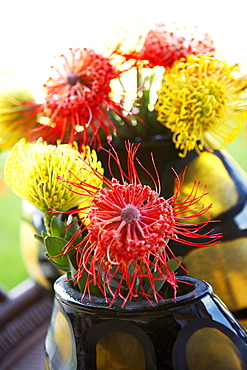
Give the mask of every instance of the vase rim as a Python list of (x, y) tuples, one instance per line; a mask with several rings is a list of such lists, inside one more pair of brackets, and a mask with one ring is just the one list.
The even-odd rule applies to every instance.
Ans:
[(122, 305), (123, 301), (122, 299), (116, 299), (111, 306), (106, 302), (104, 297), (98, 297), (92, 296), (90, 300), (87, 295), (82, 299), (82, 293), (74, 289), (68, 284), (66, 275), (64, 275), (55, 280), (54, 286), (55, 296), (61, 300), (75, 306), (79, 305), (85, 308), (88, 307), (92, 308), (93, 307), (104, 310), (117, 310), (126, 312), (150, 310), (160, 309), (162, 306), (172, 310), (173, 308), (198, 299), (207, 294), (211, 294), (213, 290), (210, 284), (200, 279), (188, 276), (177, 276), (177, 282), (193, 285), (194, 289), (182, 295), (177, 294), (176, 301), (172, 298), (161, 300), (157, 303), (152, 300), (152, 305), (148, 300), (131, 301), (127, 302), (123, 309)]

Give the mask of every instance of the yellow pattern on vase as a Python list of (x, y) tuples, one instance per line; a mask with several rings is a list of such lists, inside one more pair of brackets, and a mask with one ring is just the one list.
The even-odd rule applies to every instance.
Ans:
[(213, 288), (217, 295), (221, 298), (231, 311), (236, 311), (241, 310), (247, 307), (246, 280), (247, 282), (247, 237), (226, 241), (224, 241), (212, 247), (194, 249), (185, 256), (183, 262), (185, 266), (188, 270), (190, 275), (207, 281)]
[(96, 356), (97, 370), (145, 370), (146, 366), (145, 355), (142, 347), (138, 340), (135, 337), (128, 333), (114, 331), (116, 332), (110, 332), (104, 335), (99, 341), (96, 346)]
[(65, 315), (60, 311), (58, 311), (55, 319), (54, 326), (54, 341), (59, 351), (61, 360), (61, 363), (68, 365), (72, 363), (73, 354), (72, 337), (71, 329), (67, 319)]
[(225, 369), (232, 370), (242, 370), (244, 369), (238, 349), (234, 344), (225, 334), (214, 328), (205, 327), (200, 329), (191, 336), (186, 346), (186, 356), (189, 370), (196, 370), (200, 368), (200, 370), (206, 370), (210, 369), (225, 370)]
[[(215, 154), (208, 152), (203, 152), (190, 162), (187, 169), (185, 177), (185, 182), (180, 193), (180, 197), (186, 197), (190, 194), (195, 178), (201, 181), (201, 188), (207, 183), (207, 188), (208, 194), (206, 198), (197, 203), (198, 208), (203, 205), (213, 204), (212, 212), (214, 220), (222, 213), (227, 211), (234, 205), (235, 205), (238, 199), (238, 195), (236, 187), (233, 180), (232, 180), (223, 163)], [(208, 217), (208, 212), (197, 219), (198, 222), (205, 221)], [(196, 208), (193, 212), (197, 212)], [(207, 204), (204, 204), (206, 200)]]

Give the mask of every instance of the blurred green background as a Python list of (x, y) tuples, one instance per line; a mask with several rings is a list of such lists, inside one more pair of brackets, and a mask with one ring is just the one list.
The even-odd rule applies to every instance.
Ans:
[[(21, 214), (21, 199), (10, 191), (0, 196), (0, 285), (2, 288), (7, 290), (12, 288), (23, 280), (28, 276), (22, 259), (19, 244), (19, 225)], [(3, 165), (7, 154), (6, 152), (0, 154), (0, 170), (2, 175)]]
[[(4, 195), (0, 195), (0, 284), (3, 289), (8, 290), (12, 288), (23, 280), (28, 277), (21, 255), (19, 245), (19, 225), (21, 214), (21, 199), (10, 191)], [(244, 129), (233, 143), (228, 146), (227, 150), (245, 171), (247, 173), (247, 136), (246, 129)], [(6, 157), (6, 153), (0, 153), (0, 169), (2, 170), (4, 162)]]

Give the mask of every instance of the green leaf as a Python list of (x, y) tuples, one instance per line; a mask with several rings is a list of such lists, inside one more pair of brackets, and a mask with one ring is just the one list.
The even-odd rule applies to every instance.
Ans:
[(90, 293), (95, 296), (102, 296), (102, 292), (100, 290), (96, 284), (95, 286), (92, 282), (90, 285)]
[(41, 236), (44, 238), (49, 235), (48, 234), (46, 231), (42, 230), (41, 231)]
[[(105, 288), (110, 297), (112, 295), (111, 291), (115, 292), (117, 288), (121, 289), (123, 295), (128, 293), (126, 278), (122, 280), (122, 272), (118, 270), (117, 274), (116, 271), (118, 268), (118, 266), (112, 266), (111, 270), (111, 274), (115, 276), (114, 277), (108, 280)], [(135, 275), (135, 268), (134, 263), (131, 262), (128, 267), (128, 271), (129, 275), (128, 280), (128, 284), (132, 284), (130, 283), (135, 279), (134, 286), (137, 290), (139, 287), (140, 283), (140, 279), (136, 277), (135, 277), (131, 275)], [(104, 274), (101, 274), (101, 278), (102, 284), (103, 286), (105, 283), (104, 278)]]
[[(88, 275), (86, 272), (87, 271), (84, 271), (79, 281), (78, 282), (79, 291), (84, 292), (86, 284), (86, 282)], [(90, 283), (90, 285), (89, 289), (91, 294), (95, 296), (102, 296), (102, 294), (100, 290), (97, 285), (95, 285), (92, 283)]]
[[(156, 291), (159, 292), (163, 286), (166, 282), (166, 280), (164, 279), (160, 279), (162, 280), (155, 280), (154, 283)], [(160, 274), (155, 275), (158, 277), (161, 277)], [(151, 292), (148, 293), (151, 294)]]
[(74, 276), (76, 272), (76, 270), (71, 260), (68, 257), (69, 267), (69, 271), (67, 273), (68, 280), (70, 280), (70, 285), (73, 286), (76, 280), (75, 278), (74, 280)]
[(181, 258), (183, 257), (176, 257), (176, 259), (174, 258), (168, 261), (167, 264), (168, 268), (172, 271), (174, 271), (172, 272), (176, 271), (181, 264), (183, 259)]
[(35, 234), (34, 236), (38, 241), (44, 245), (44, 237), (40, 235)]
[(87, 275), (85, 271), (82, 273), (82, 275), (78, 282), (78, 286), (80, 291), (83, 292), (84, 292), (85, 287), (86, 283), (86, 279), (88, 275)]
[(61, 265), (55, 262), (55, 259), (50, 258), (48, 254), (47, 253), (45, 254), (46, 256), (53, 265), (58, 269), (63, 271), (67, 273), (70, 271), (70, 268), (63, 265)]
[(63, 253), (63, 249), (67, 242), (66, 240), (58, 237), (51, 237), (47, 236), (44, 240), (44, 244), (48, 255), (50, 257), (55, 257), (50, 260), (52, 260), (54, 264), (55, 263), (61, 266), (68, 268), (70, 267), (67, 254), (64, 256), (58, 256)]
[[(159, 271), (157, 271), (152, 274), (155, 277), (160, 278), (160, 280), (153, 280), (154, 285), (157, 292), (160, 291), (160, 290), (166, 282), (166, 281), (162, 276)], [(143, 278), (144, 286), (144, 291), (148, 294), (152, 296), (153, 296), (153, 289), (150, 284), (150, 282), (148, 278)]]
[[(167, 264), (168, 268), (172, 271), (176, 271), (180, 265), (182, 261), (182, 258), (180, 257), (176, 257), (176, 259), (174, 258), (168, 261)], [(144, 286), (144, 291), (148, 294), (153, 295), (153, 290), (150, 285), (148, 278), (143, 278)], [(164, 279), (156, 280), (154, 280), (154, 284), (156, 291), (160, 291), (163, 286), (166, 282), (166, 280)], [(153, 277), (154, 276), (158, 278), (162, 278), (161, 272), (157, 271), (153, 273)]]
[(66, 224), (56, 216), (53, 216), (51, 222), (51, 235), (55, 237), (57, 237), (64, 238), (66, 233), (65, 227), (66, 229)]
[[(79, 228), (78, 218), (77, 217), (73, 217), (73, 218), (70, 225), (69, 226), (66, 230), (65, 239), (68, 240), (69, 240), (78, 232)], [(76, 245), (80, 242), (82, 241), (82, 235), (79, 235), (76, 239), (74, 243), (72, 244)]]

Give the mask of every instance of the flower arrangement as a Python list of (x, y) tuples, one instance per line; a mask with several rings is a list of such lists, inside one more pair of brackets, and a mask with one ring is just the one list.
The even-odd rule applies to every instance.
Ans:
[[(36, 237), (44, 244), (48, 258), (59, 269), (67, 273), (69, 282), (85, 296), (103, 296), (111, 306), (119, 297), (124, 307), (128, 301), (143, 298), (155, 303), (166, 297), (168, 282), (172, 287), (175, 298), (177, 290), (176, 270), (183, 265), (181, 258), (175, 255), (168, 240), (191, 246), (209, 246), (219, 242), (220, 233), (209, 229), (212, 216), (207, 215), (213, 205), (204, 206), (205, 187), (200, 194), (200, 181), (195, 181), (182, 198), (185, 172), (181, 176), (174, 171), (175, 183), (173, 195), (166, 198), (162, 197), (159, 173), (152, 158), (155, 177), (136, 157), (138, 147), (129, 143), (169, 136), (181, 158), (194, 150), (199, 156), (204, 149), (211, 151), (222, 148), (235, 139), (246, 118), (246, 78), (237, 65), (231, 65), (216, 56), (213, 43), (209, 36), (185, 38), (167, 31), (164, 25), (157, 25), (144, 36), (138, 37), (134, 46), (126, 47), (125, 40), (117, 43), (106, 56), (89, 49), (74, 49), (59, 57), (58, 66), (52, 67), (52, 75), (44, 85), (44, 101), (38, 104), (28, 91), (16, 90), (2, 94), (0, 100), (0, 125), (3, 129), (1, 134), (0, 143), (6, 147), (11, 133), (11, 150), (5, 165), (5, 180), (11, 189), (43, 212), (47, 231)], [(127, 166), (126, 172), (114, 146), (114, 138), (126, 142)], [(102, 173), (107, 163), (100, 163), (97, 156), (105, 143), (112, 145), (108, 155), (109, 177)], [(149, 177), (155, 189), (141, 181), (137, 169), (137, 164)], [(134, 75), (134, 93), (130, 94), (123, 83)], [(111, 161), (116, 163), (120, 178), (115, 178), (111, 169)]]
[[(0, 99), (0, 149), (9, 148), (22, 137), (26, 137), (28, 141), (35, 141), (40, 137), (53, 145), (59, 140), (63, 143), (72, 143), (77, 140), (79, 147), (89, 145), (99, 150), (104, 142), (110, 143), (114, 137), (123, 140), (147, 140), (153, 136), (172, 135), (172, 139), (181, 156), (194, 149), (199, 152), (204, 148), (211, 150), (225, 147), (236, 138), (246, 118), (246, 76), (237, 65), (232, 65), (216, 56), (212, 39), (207, 35), (192, 35), (188, 37), (167, 30), (163, 24), (157, 24), (145, 36), (141, 35), (135, 40), (126, 37), (101, 54), (89, 49), (72, 49), (58, 57), (55, 64), (51, 68), (51, 75), (44, 84), (44, 95), (42, 103), (37, 103), (30, 92), (23, 89), (2, 92)], [(124, 87), (131, 80), (131, 92)]]
[[(46, 222), (46, 232), (36, 236), (45, 246), (47, 256), (57, 268), (66, 272), (70, 283), (83, 293), (82, 297), (103, 296), (111, 306), (120, 297), (123, 308), (128, 301), (144, 298), (153, 303), (166, 298), (166, 283), (173, 287), (175, 299), (177, 290), (176, 270), (181, 264), (181, 258), (174, 255), (168, 243), (169, 239), (193, 246), (209, 246), (219, 242), (220, 234), (216, 234), (211, 231), (203, 234), (202, 230), (211, 220), (194, 224), (190, 222), (194, 216), (185, 214), (191, 209), (195, 209), (196, 205), (207, 193), (198, 194), (198, 182), (195, 181), (189, 197), (180, 200), (179, 193), (184, 182), (175, 174), (176, 191), (169, 200), (160, 196), (160, 185), (158, 175), (157, 180), (153, 179), (155, 190), (141, 183), (136, 170), (136, 163), (142, 166), (136, 158), (137, 147), (127, 141), (126, 146), (128, 162), (128, 172), (124, 173), (116, 151), (109, 152), (109, 158), (115, 160), (118, 166), (122, 181), (113, 178), (110, 180), (104, 177), (101, 165), (97, 160), (95, 153), (84, 147), (81, 154), (69, 144), (49, 145), (41, 140), (30, 144), (21, 139), (12, 149), (5, 164), (5, 180), (13, 191), (43, 211)], [(198, 208), (195, 216), (204, 215), (212, 205)], [(66, 220), (61, 219), (61, 214), (66, 214)], [(17, 182), (17, 176), (24, 179)]]
[[(145, 37), (141, 36), (137, 40), (135, 48), (124, 50), (123, 45), (119, 45), (115, 52), (131, 64), (136, 72), (136, 86), (140, 106), (138, 116), (141, 118), (130, 131), (128, 122), (121, 122), (121, 128), (116, 121), (119, 137), (147, 140), (152, 137), (172, 134), (172, 139), (181, 157), (185, 157), (188, 151), (196, 150), (199, 154), (203, 149), (212, 150), (224, 148), (235, 139), (246, 119), (246, 77), (237, 65), (232, 65), (216, 56), (212, 40), (207, 34), (198, 39), (194, 37), (186, 39), (172, 32), (168, 32), (165, 26), (158, 23)], [(142, 121), (148, 123), (143, 125)]]
[[(100, 149), (101, 143), (99, 129), (103, 131), (108, 142), (112, 141), (112, 134), (116, 135), (116, 129), (109, 116), (109, 112), (114, 112), (120, 116), (127, 115), (124, 108), (125, 92), (121, 90), (119, 97), (115, 95), (110, 83), (115, 79), (119, 79), (126, 70), (119, 61), (115, 67), (112, 52), (110, 56), (104, 56), (92, 50), (78, 48), (74, 50), (70, 49), (67, 55), (63, 54), (58, 59), (58, 67), (52, 65), (51, 70), (52, 75), (44, 85), (45, 92), (43, 102), (38, 104), (27, 90), (16, 89), (4, 91), (0, 98), (0, 128), (1, 126), (0, 147), (5, 148), (3, 144), (8, 143), (8, 148), (13, 146), (13, 140), (25, 137), (30, 141), (35, 141), (40, 137), (54, 145), (59, 140), (64, 143), (78, 142), (79, 146), (89, 144)], [(5, 137), (11, 133), (15, 134), (10, 143)]]

